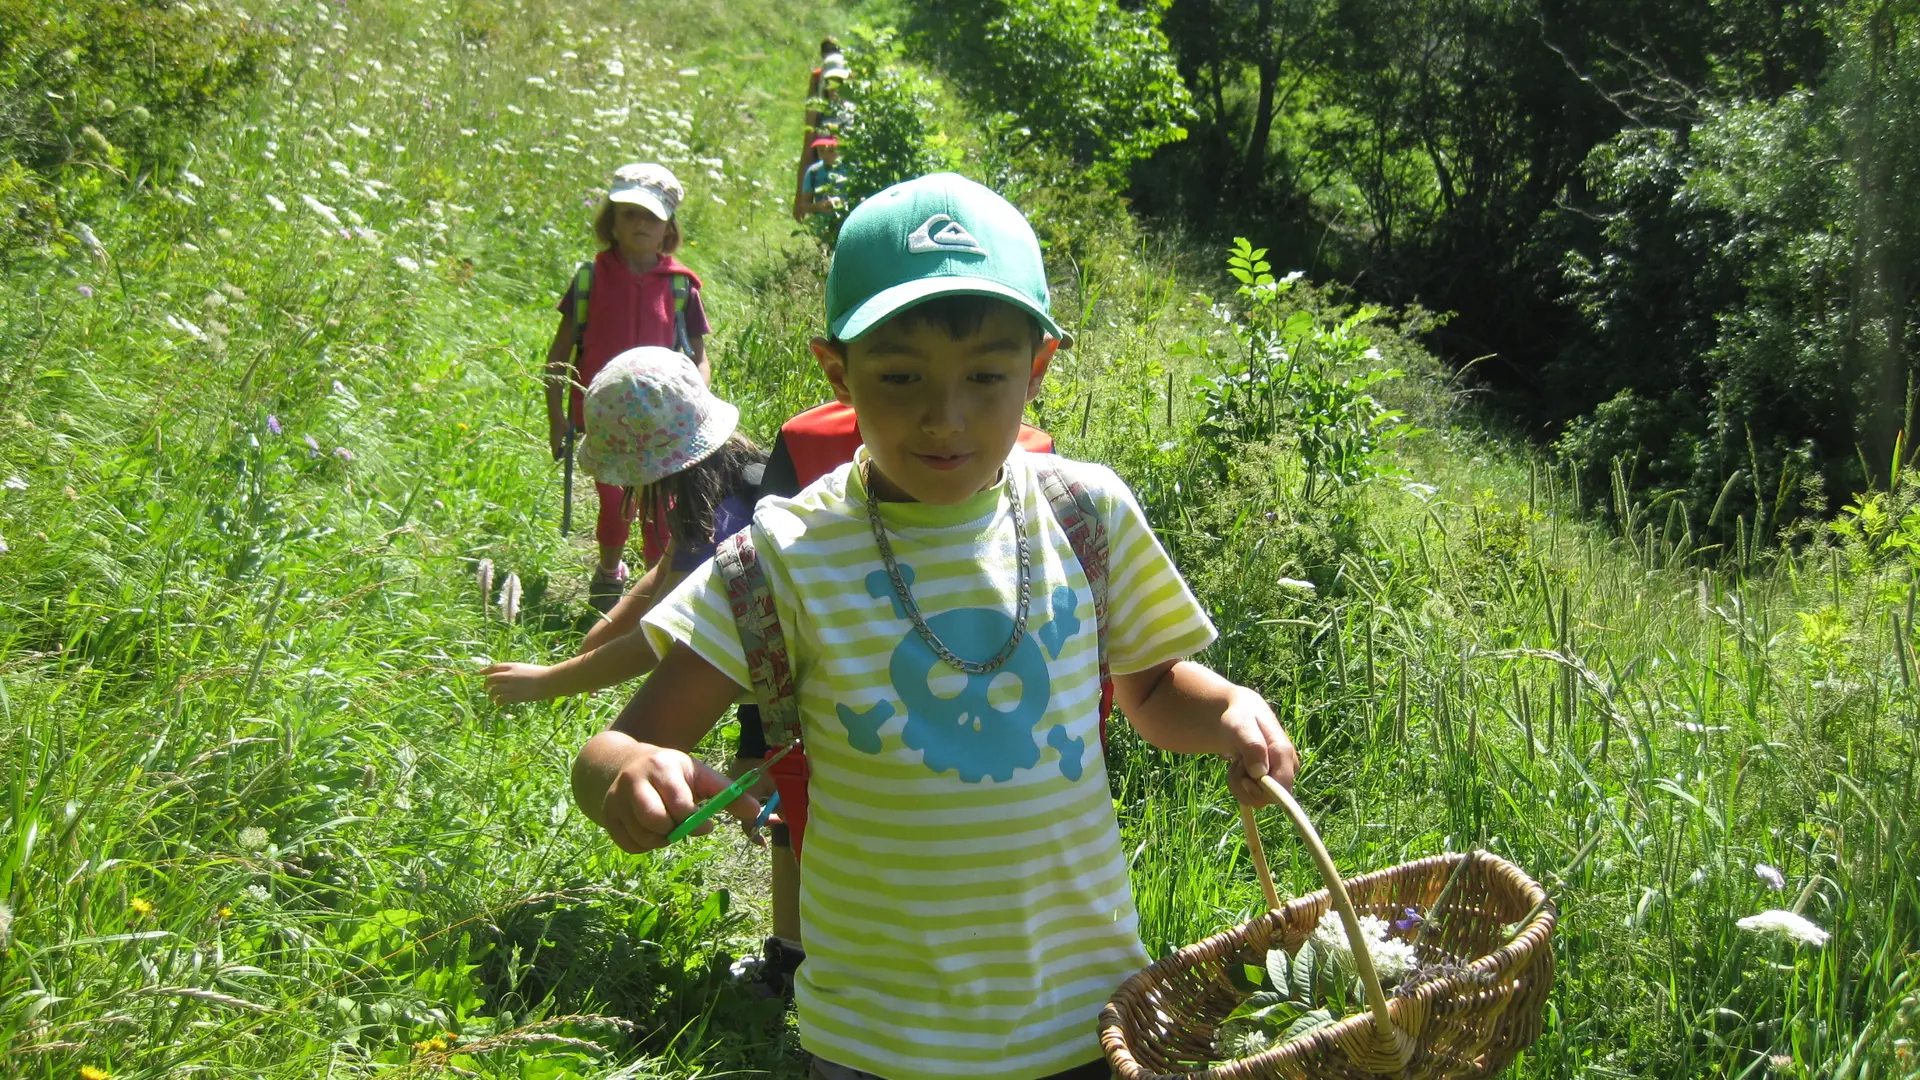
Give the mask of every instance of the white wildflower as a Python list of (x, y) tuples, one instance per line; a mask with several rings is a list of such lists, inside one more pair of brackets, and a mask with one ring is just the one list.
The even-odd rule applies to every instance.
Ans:
[(1414, 495), (1424, 500), (1429, 499), (1438, 492), (1438, 488), (1433, 485), (1410, 481), (1402, 485), (1402, 490)]
[(0, 486), (10, 490), (21, 491), (27, 489), (29, 485), (26, 480), (16, 474), (7, 478)]
[(711, 193), (710, 197), (712, 201), (722, 206), (726, 205), (726, 201), (718, 193)]
[(524, 111), (516, 105), (509, 102), (505, 107), (507, 111), (515, 115), (525, 115)]
[(265, 887), (256, 883), (248, 886), (246, 891), (256, 902), (265, 903), (271, 899), (271, 895)]
[(352, 134), (361, 138), (367, 138), (371, 137), (372, 133), (370, 129), (359, 124), (349, 123), (348, 127)]
[(625, 68), (623, 63), (617, 59), (608, 59), (603, 62), (607, 73), (610, 77), (617, 78), (623, 78), (625, 74)]
[(1786, 882), (1783, 874), (1777, 868), (1765, 863), (1759, 863), (1754, 866), (1754, 872), (1757, 878), (1773, 891), (1780, 891), (1785, 888)]
[(1774, 935), (1798, 944), (1803, 944), (1818, 948), (1825, 944), (1831, 935), (1806, 918), (1794, 912), (1777, 909), (1772, 909), (1736, 921), (1736, 926), (1740, 929), (1760, 934)]
[(1281, 577), (1277, 579), (1277, 584), (1283, 588), (1310, 593), (1317, 593), (1317, 587), (1310, 581), (1302, 579), (1287, 577)]
[(1281, 281), (1282, 284), (1293, 284), (1305, 278), (1305, 272), (1302, 270), (1294, 270), (1287, 274)]
[(322, 202), (310, 194), (303, 193), (301, 197), (304, 203), (312, 210), (332, 225), (339, 227), (343, 224), (333, 208)]
[(1391, 986), (1399, 983), (1418, 966), (1414, 948), (1409, 942), (1389, 937), (1382, 940), (1369, 943), (1369, 949), (1377, 976), (1383, 985)]
[(491, 601), (493, 590), (493, 564), (489, 558), (482, 558), (476, 566), (476, 581), (483, 606)]
[(5, 555), (9, 549), (4, 537), (0, 537), (0, 555)]
[(183, 319), (169, 313), (165, 318), (166, 323), (173, 328), (186, 333), (195, 339), (201, 341), (207, 340), (207, 336), (203, 329), (189, 320)]
[(1377, 363), (1382, 362), (1384, 358), (1380, 349), (1376, 346), (1369, 346), (1363, 353), (1363, 358), (1370, 362)]
[(393, 260), (396, 265), (410, 273), (418, 273), (421, 269), (420, 265), (416, 260), (404, 255), (395, 256)]
[(182, 169), (180, 174), (181, 179), (192, 186), (199, 188), (205, 186), (204, 180), (189, 170)]
[(546, 81), (542, 76), (536, 75), (529, 75), (525, 80), (528, 85), (539, 87), (546, 85)]
[(352, 171), (342, 162), (338, 160), (331, 160), (326, 163), (330, 170), (342, 178), (352, 178)]
[[(13, 920), (13, 915), (10, 905), (0, 902), (0, 950), (6, 949), (10, 942), (11, 925)], [(0, 544), (0, 551), (4, 551), (4, 546)]]
[(521, 585), (516, 573), (509, 572), (502, 586), (500, 601), (500, 605), (503, 616), (507, 622), (516, 622), (520, 611)]
[(104, 265), (108, 257), (108, 252), (104, 245), (98, 238), (87, 223), (78, 223), (75, 229), (75, 233), (91, 256)]
[(698, 68), (682, 68), (678, 70), (677, 75), (684, 77), (690, 77), (697, 76), (700, 72)]
[(283, 213), (288, 209), (283, 201), (270, 193), (264, 195), (264, 198), (272, 210), (278, 213)]
[(256, 851), (264, 849), (268, 842), (268, 834), (265, 829), (256, 825), (244, 827), (238, 835), (238, 844), (243, 850)]

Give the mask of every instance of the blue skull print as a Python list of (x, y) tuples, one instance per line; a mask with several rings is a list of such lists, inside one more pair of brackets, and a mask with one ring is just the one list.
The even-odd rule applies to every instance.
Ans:
[[(1076, 598), (1072, 590), (1061, 586), (1052, 593), (1052, 621), (1039, 632), (1024, 636), (1005, 664), (991, 673), (963, 673), (944, 663), (910, 627), (889, 657), (889, 678), (907, 713), (901, 736), (905, 746), (922, 752), (925, 766), (935, 773), (952, 771), (964, 782), (1009, 781), (1018, 770), (1034, 768), (1041, 760), (1044, 745), (1059, 751), (1062, 774), (1075, 782), (1082, 776), (1085, 739), (1069, 738), (1063, 725), (1054, 725), (1042, 742), (1034, 733), (1047, 714), (1052, 693), (1047, 653), (1056, 658), (1081, 624), (1074, 611)], [(1013, 632), (1013, 619), (1005, 612), (990, 608), (959, 608), (927, 618), (928, 629), (957, 656), (974, 664), (997, 655)], [(879, 727), (895, 715), (891, 703), (882, 701), (858, 713), (841, 704), (837, 709), (854, 748), (867, 753), (880, 753)], [(907, 617), (883, 570), (866, 579), (870, 595), (892, 599), (896, 617)], [(899, 568), (904, 581), (911, 586), (913, 569), (903, 564)]]

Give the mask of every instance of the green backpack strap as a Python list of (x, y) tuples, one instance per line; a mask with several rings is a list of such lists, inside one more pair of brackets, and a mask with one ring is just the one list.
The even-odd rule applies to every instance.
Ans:
[(676, 272), (672, 275), (671, 290), (673, 302), (675, 337), (675, 349), (690, 358), (693, 356), (690, 338), (687, 332), (685, 310), (692, 288), (692, 280), (690, 275)]
[(588, 318), (590, 297), (594, 274), (594, 263), (584, 261), (578, 267), (574, 276), (572, 292), (574, 346), (576, 371)]
[(1107, 529), (1085, 484), (1066, 469), (1064, 459), (1040, 455), (1036, 460), (1036, 473), (1054, 517), (1065, 533), (1086, 577), (1095, 605), (1098, 662), (1102, 696), (1101, 711), (1103, 742), (1105, 733), (1105, 718), (1112, 705), (1112, 683), (1108, 659), (1108, 595), (1110, 556)]
[(723, 582), (747, 664), (753, 694), (759, 706), (765, 744), (770, 750), (800, 740), (800, 718), (790, 662), (772, 590), (752, 542), (749, 529), (743, 529), (717, 545), (713, 563)]

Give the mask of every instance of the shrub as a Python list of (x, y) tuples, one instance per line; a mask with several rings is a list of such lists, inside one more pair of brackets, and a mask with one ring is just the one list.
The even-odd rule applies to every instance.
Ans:
[(839, 132), (850, 206), (898, 182), (950, 167), (953, 159), (936, 119), (936, 84), (900, 56), (892, 31), (857, 32), (848, 54), (853, 76), (841, 108), (843, 120)]

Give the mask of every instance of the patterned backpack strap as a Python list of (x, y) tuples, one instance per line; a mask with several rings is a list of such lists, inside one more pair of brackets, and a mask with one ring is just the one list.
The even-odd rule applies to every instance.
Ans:
[(1108, 617), (1109, 543), (1106, 527), (1085, 485), (1062, 466), (1064, 461), (1041, 459), (1036, 470), (1041, 486), (1056, 520), (1065, 532), (1076, 557), (1080, 561), (1094, 599), (1097, 635), (1097, 648), (1104, 712), (1111, 700), (1111, 678), (1108, 662)]
[(573, 323), (575, 359), (577, 365), (589, 314), (589, 299), (592, 287), (595, 265), (591, 262), (584, 262), (578, 265), (574, 278), (572, 294), (573, 302)]
[(771, 586), (746, 528), (718, 544), (713, 562), (726, 588), (730, 608), (743, 648), (754, 695), (758, 703), (766, 745), (771, 749), (799, 740), (800, 718), (789, 658)]
[(675, 272), (671, 277), (671, 292), (674, 316), (675, 349), (691, 358), (692, 352), (690, 337), (687, 332), (685, 310), (691, 290), (691, 279), (689, 275)]

